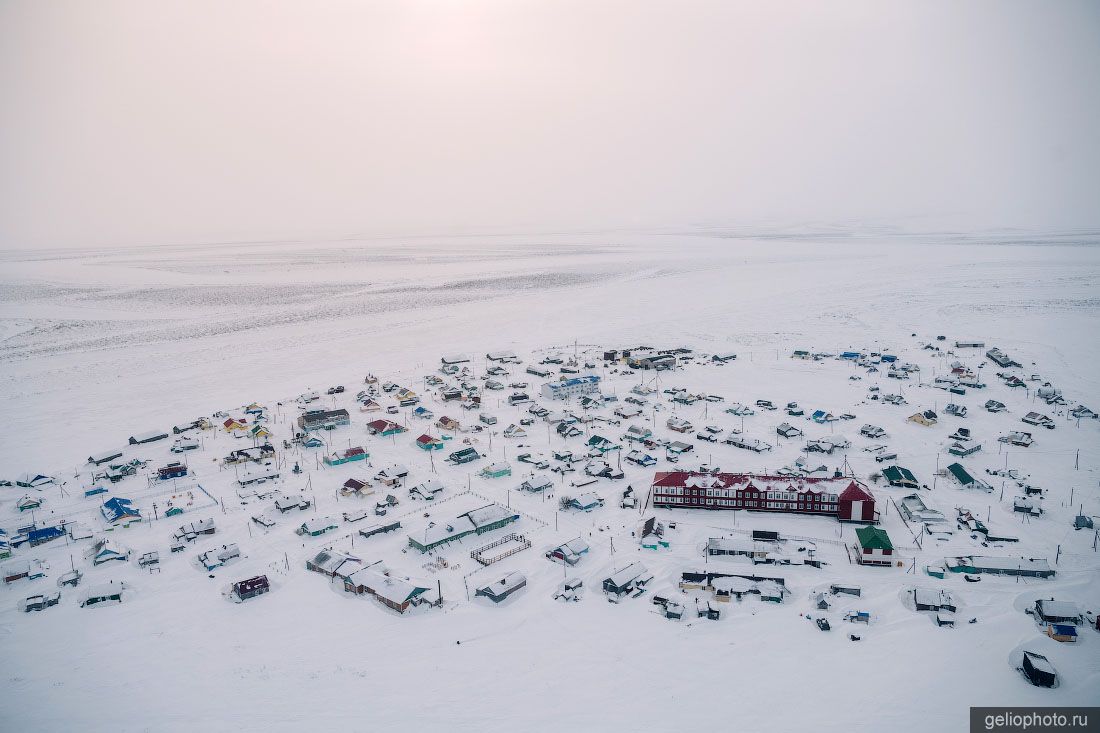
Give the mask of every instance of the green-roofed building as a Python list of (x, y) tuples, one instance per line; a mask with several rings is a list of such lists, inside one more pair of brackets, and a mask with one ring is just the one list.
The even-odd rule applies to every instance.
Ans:
[(954, 463), (947, 466), (948, 475), (963, 488), (972, 489), (979, 489), (985, 491), (992, 491), (993, 487), (986, 482), (973, 476), (959, 463)]
[(883, 476), (891, 486), (915, 489), (920, 487), (915, 476), (909, 469), (895, 465), (883, 469)]
[(889, 566), (893, 564), (893, 556), (894, 548), (886, 530), (871, 526), (856, 528), (857, 541), (859, 553), (857, 557), (858, 562), (862, 565)]

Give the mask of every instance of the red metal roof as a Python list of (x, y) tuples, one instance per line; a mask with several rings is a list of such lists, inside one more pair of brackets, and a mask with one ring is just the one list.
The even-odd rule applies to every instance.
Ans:
[(652, 486), (657, 487), (673, 487), (682, 488), (692, 485), (702, 488), (726, 488), (737, 487), (746, 490), (766, 491), (770, 490), (805, 491), (819, 492), (829, 490), (835, 491), (838, 484), (847, 483), (846, 488), (839, 494), (839, 498), (857, 500), (872, 500), (872, 496), (849, 477), (795, 477), (768, 475), (722, 473), (712, 474), (686, 471), (656, 472)]

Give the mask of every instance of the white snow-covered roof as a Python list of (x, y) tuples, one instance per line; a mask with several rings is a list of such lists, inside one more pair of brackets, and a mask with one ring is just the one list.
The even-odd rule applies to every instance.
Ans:
[(710, 538), (708, 541), (708, 549), (724, 552), (733, 553), (752, 553), (755, 549), (754, 542), (748, 539), (727, 537), (728, 538)]
[(323, 550), (317, 554), (311, 561), (313, 565), (330, 574), (337, 572), (346, 563), (351, 563), (358, 564), (362, 562), (359, 558), (333, 550)]
[(640, 563), (632, 563), (613, 574), (607, 579), (615, 585), (620, 587), (629, 582), (648, 573), (647, 568)]
[(521, 488), (525, 488), (528, 490), (539, 490), (544, 489), (553, 485), (553, 479), (546, 474), (543, 473), (533, 474), (531, 478), (523, 482)]
[(429, 478), (416, 486), (415, 490), (424, 495), (442, 492), (444, 488), (443, 484), (435, 478)]
[(314, 532), (323, 530), (327, 528), (339, 526), (338, 520), (330, 516), (309, 519), (301, 525), (309, 532)]
[(582, 537), (578, 537), (562, 545), (566, 549), (575, 554), (580, 554), (586, 552), (590, 549), (588, 544)]
[(287, 507), (291, 507), (296, 506), (302, 502), (302, 498), (301, 495), (295, 494), (293, 495), (285, 495), (276, 498), (275, 502), (276, 508)]
[(415, 536), (416, 540), (426, 546), (434, 544), (449, 537), (473, 531), (477, 526), (466, 516), (462, 516), (455, 519), (428, 527), (421, 533)]
[(1041, 600), (1042, 611), (1046, 616), (1070, 618), (1082, 615), (1079, 608), (1075, 602), (1051, 600)]
[(600, 503), (601, 499), (595, 494), (591, 492), (586, 492), (576, 497), (574, 501), (578, 503), (581, 506), (591, 506)]
[(405, 603), (419, 591), (427, 590), (425, 586), (418, 586), (409, 581), (383, 574), (373, 567), (360, 569), (347, 578), (357, 586), (361, 585), (369, 589), (376, 595), (398, 605)]
[(711, 582), (711, 586), (717, 591), (721, 591), (735, 593), (747, 593), (753, 591), (756, 587), (756, 583), (745, 578), (737, 577), (720, 577), (715, 579)]
[(498, 504), (492, 504), (470, 511), (466, 515), (475, 527), (481, 527), (501, 520), (513, 515), (512, 511)]
[(1050, 567), (1048, 561), (1042, 558), (1021, 558), (977, 556), (962, 559), (968, 561), (976, 567), (1004, 570), (1012, 570), (1021, 569), (1039, 572), (1050, 572)]
[(495, 580), (477, 589), (480, 591), (490, 593), (497, 595), (506, 592), (526, 583), (526, 576), (517, 571), (512, 571), (507, 573), (502, 577)]

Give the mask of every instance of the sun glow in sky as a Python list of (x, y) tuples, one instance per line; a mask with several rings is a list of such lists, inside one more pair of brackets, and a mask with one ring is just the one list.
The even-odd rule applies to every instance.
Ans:
[(507, 229), (530, 231), (592, 227), (653, 227), (864, 222), (908, 228), (1089, 227), (1099, 225), (1100, 9), (1090, 2), (740, 2), (411, 0), (400, 2), (38, 2), (15, 0), (0, 5), (0, 248)]

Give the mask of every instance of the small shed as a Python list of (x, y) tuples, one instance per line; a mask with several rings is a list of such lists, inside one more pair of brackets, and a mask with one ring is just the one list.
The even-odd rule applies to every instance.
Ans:
[(1057, 673), (1054, 667), (1044, 655), (1024, 650), (1021, 671), (1031, 684), (1042, 687), (1054, 687), (1057, 682)]
[(1052, 624), (1047, 626), (1046, 634), (1055, 641), (1073, 643), (1077, 641), (1078, 636), (1075, 626), (1066, 624)]

